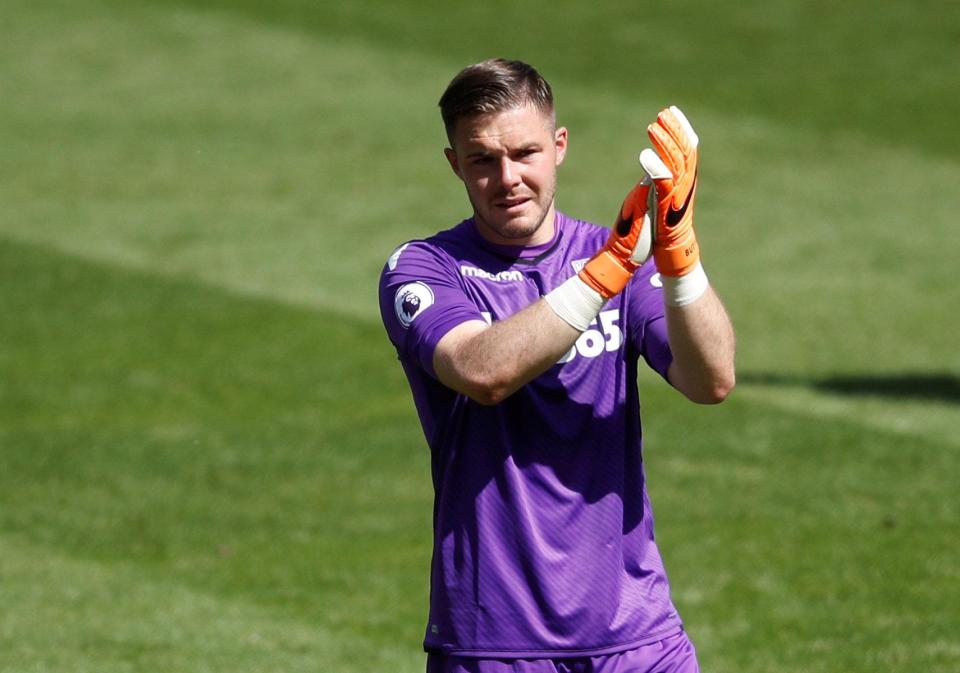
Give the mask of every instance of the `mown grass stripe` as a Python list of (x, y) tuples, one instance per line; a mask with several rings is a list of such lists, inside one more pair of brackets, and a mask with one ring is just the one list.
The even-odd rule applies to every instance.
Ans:
[(423, 657), (410, 648), (382, 643), (373, 644), (359, 634), (332, 633), (321, 624), (233, 597), (206, 592), (123, 560), (97, 561), (69, 556), (50, 546), (31, 544), (8, 534), (0, 536), (0, 570), (4, 605), (0, 615), (0, 670), (13, 672), (63, 670), (104, 673), (127, 671), (257, 671), (278, 670), (335, 671), (358, 652), (363, 652), (368, 670), (421, 671)]

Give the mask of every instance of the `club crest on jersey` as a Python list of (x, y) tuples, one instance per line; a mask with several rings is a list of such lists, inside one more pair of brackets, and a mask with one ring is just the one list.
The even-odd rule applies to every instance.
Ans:
[(408, 327), (418, 315), (435, 302), (434, 294), (430, 287), (420, 281), (405, 284), (398, 289), (395, 298), (395, 311), (399, 321), (404, 328)]

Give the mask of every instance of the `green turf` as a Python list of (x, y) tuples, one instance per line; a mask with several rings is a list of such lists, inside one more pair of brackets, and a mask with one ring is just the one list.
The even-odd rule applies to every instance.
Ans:
[[(413, 409), (398, 375), (379, 375), (395, 364), (384, 348), (356, 349), (356, 343), (378, 343), (379, 327), (330, 315), (233, 298), (223, 293), (122, 271), (110, 270), (6, 242), (0, 248), (2, 282), (4, 314), (19, 318), (3, 323), (4, 367), (0, 421), (4, 450), (0, 458), (0, 539), (5, 547), (0, 575), (11, 587), (0, 623), (0, 669), (21, 670), (34, 650), (52, 649), (53, 662), (86, 656), (88, 670), (123, 670), (122, 659), (131, 657), (137, 671), (167, 657), (180, 670), (272, 670), (271, 651), (283, 659), (294, 644), (301, 663), (315, 670), (334, 670), (346, 653), (341, 643), (376, 645), (378, 652), (367, 665), (383, 667), (398, 650), (409, 659), (420, 630), (421, 596), (425, 580), (417, 570), (429, 563), (429, 467), (418, 430), (405, 421)], [(188, 620), (203, 629), (222, 606), (227, 621), (217, 638), (233, 639), (207, 652), (199, 634), (181, 642), (177, 634), (192, 627), (189, 621), (160, 630), (127, 624), (138, 613), (149, 623)], [(267, 651), (254, 662), (244, 660), (261, 627)], [(38, 608), (60, 627), (50, 632), (36, 629)], [(111, 638), (126, 642), (123, 653), (112, 652)], [(293, 645), (281, 638), (290, 622)], [(194, 658), (198, 669), (183, 669)]]
[(704, 138), (698, 226), (708, 272), (732, 311), (738, 331), (740, 386), (719, 408), (693, 408), (651, 376), (642, 377), (649, 473), (661, 540), (679, 604), (707, 671), (954, 671), (960, 668), (960, 581), (955, 560), (960, 524), (960, 359), (956, 345), (960, 291), (953, 278), (960, 242), (952, 227), (960, 205), (955, 65), (960, 24), (957, 9), (945, 3), (685, 2), (636, 10), (635, 3), (315, 3), (304, 0), (7, 1), (0, 15), (0, 457), (0, 671), (421, 671), (431, 516), (429, 461), (400, 369), (378, 323), (374, 291), (380, 266), (395, 244), (450, 225), (465, 214), (463, 193), (443, 163), (435, 99), (458, 66), (496, 53), (532, 59), (552, 79), (572, 146), (561, 176), (560, 206), (572, 214), (605, 222), (636, 175), (644, 125), (662, 104), (680, 102)]

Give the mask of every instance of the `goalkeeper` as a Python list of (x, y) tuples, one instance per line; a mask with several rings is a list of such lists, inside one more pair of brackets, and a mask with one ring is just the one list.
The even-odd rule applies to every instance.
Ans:
[(671, 599), (668, 582), (656, 541), (642, 460), (637, 369), (640, 358), (694, 403), (722, 402), (734, 385), (734, 334), (728, 316), (705, 275), (693, 226), (699, 139), (683, 113), (671, 106), (647, 128), (652, 148), (641, 152), (642, 178), (626, 197), (612, 230), (578, 220), (556, 210), (557, 170), (568, 148), (568, 130), (557, 125), (551, 88), (533, 67), (521, 62), (496, 59), (468, 67), (454, 77), (439, 102), (448, 137), (447, 162), (466, 190), (473, 214), (449, 230), (399, 246), (387, 262), (380, 281), (380, 313), (409, 382), (431, 455), (435, 502), (430, 608), (426, 631), (427, 671), (434, 673), (498, 673), (698, 671), (696, 656)]

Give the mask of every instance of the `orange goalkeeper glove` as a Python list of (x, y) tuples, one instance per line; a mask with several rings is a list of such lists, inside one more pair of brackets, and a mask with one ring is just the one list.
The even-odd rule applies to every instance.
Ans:
[(653, 257), (660, 276), (675, 277), (685, 276), (694, 270), (699, 260), (699, 250), (693, 226), (693, 213), (697, 182), (698, 137), (684, 114), (675, 105), (660, 112), (656, 122), (648, 126), (648, 134), (656, 150), (644, 149), (640, 156), (641, 164), (653, 182), (656, 195), (656, 220), (653, 235)]
[(588, 261), (577, 275), (573, 276), (545, 296), (546, 302), (559, 317), (580, 332), (586, 331), (608, 300), (623, 290), (636, 270), (650, 256), (652, 237), (652, 224), (648, 213), (652, 184), (650, 178), (645, 176), (628, 194), (621, 207), (618, 219), (603, 247)]
[(579, 277), (605, 299), (609, 299), (622, 291), (634, 273), (650, 256), (652, 236), (652, 226), (649, 214), (651, 180), (645, 177), (630, 191), (622, 204), (618, 218), (605, 245), (588, 261), (580, 272)]

